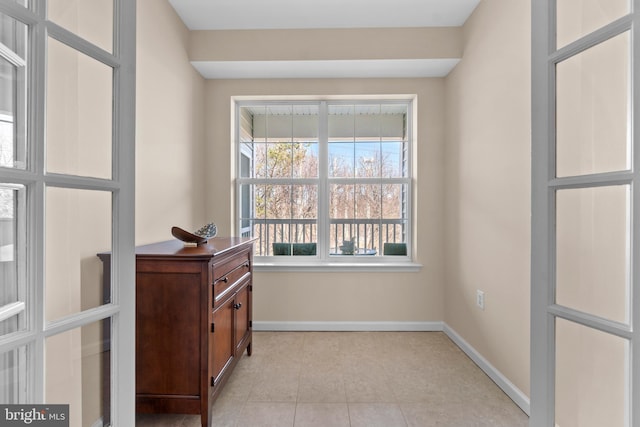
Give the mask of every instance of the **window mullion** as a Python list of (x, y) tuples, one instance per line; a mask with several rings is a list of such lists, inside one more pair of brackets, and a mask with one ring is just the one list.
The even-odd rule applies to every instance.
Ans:
[(317, 218), (318, 253), (321, 260), (327, 260), (329, 251), (329, 204), (328, 165), (328, 107), (326, 101), (321, 101), (319, 107), (319, 122), (318, 137), (319, 151), (318, 156), (319, 168), (318, 172), (319, 176), (318, 191), (318, 207)]

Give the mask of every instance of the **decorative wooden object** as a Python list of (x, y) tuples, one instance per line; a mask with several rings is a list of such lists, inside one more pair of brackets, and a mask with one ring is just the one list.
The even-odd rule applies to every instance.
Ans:
[[(251, 356), (252, 334), (252, 290), (253, 238), (214, 238), (199, 246), (185, 247), (181, 241), (175, 240), (138, 247), (136, 253), (136, 411), (142, 413), (174, 413), (201, 414), (201, 426), (211, 426), (210, 408), (245, 349)], [(101, 253), (107, 272), (110, 268), (110, 256)]]
[(215, 237), (217, 233), (217, 226), (213, 223), (209, 223), (202, 227), (198, 230), (192, 233), (185, 230), (181, 228), (176, 226), (172, 227), (171, 232), (174, 237), (188, 244), (195, 245), (202, 245), (207, 243), (209, 239)]

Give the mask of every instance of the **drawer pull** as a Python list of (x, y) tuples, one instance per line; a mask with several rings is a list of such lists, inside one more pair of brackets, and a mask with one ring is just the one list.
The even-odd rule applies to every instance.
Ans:
[(221, 282), (228, 283), (229, 281), (229, 280), (228, 276), (225, 276), (225, 277), (217, 279), (214, 283), (214, 285), (219, 283)]
[(242, 307), (242, 303), (238, 303), (233, 305), (234, 309), (238, 310)]
[(226, 276), (222, 278), (215, 280), (214, 284), (216, 284), (220, 282), (229, 283), (229, 277), (227, 276), (231, 274), (232, 274), (238, 270), (245, 268), (249, 268), (250, 267), (250, 263), (247, 259), (243, 264), (239, 265), (231, 270), (231, 271), (227, 273), (228, 275)]

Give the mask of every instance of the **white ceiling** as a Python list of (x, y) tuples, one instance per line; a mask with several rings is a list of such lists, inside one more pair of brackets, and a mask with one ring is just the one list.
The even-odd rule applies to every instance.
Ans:
[(462, 26), (481, 0), (168, 0), (171, 4), (188, 28), (192, 30), (270, 29), (339, 28), (427, 27), (442, 26)]
[[(382, 28), (462, 26), (481, 0), (168, 0), (190, 30), (283, 29)], [(444, 77), (457, 65), (458, 59), (423, 59), (419, 60), (323, 61), (262, 61), (259, 65), (247, 61), (193, 62), (194, 67), (206, 78), (213, 79), (242, 78), (333, 78), (356, 77), (382, 78), (405, 77)]]

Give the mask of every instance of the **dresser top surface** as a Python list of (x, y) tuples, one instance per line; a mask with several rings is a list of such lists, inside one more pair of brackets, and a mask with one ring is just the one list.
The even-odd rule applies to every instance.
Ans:
[(240, 247), (252, 244), (257, 239), (246, 237), (215, 237), (208, 240), (207, 243), (199, 246), (185, 246), (184, 242), (176, 239), (141, 246), (137, 246), (135, 252), (137, 257), (169, 256), (174, 257), (209, 257), (219, 255)]

